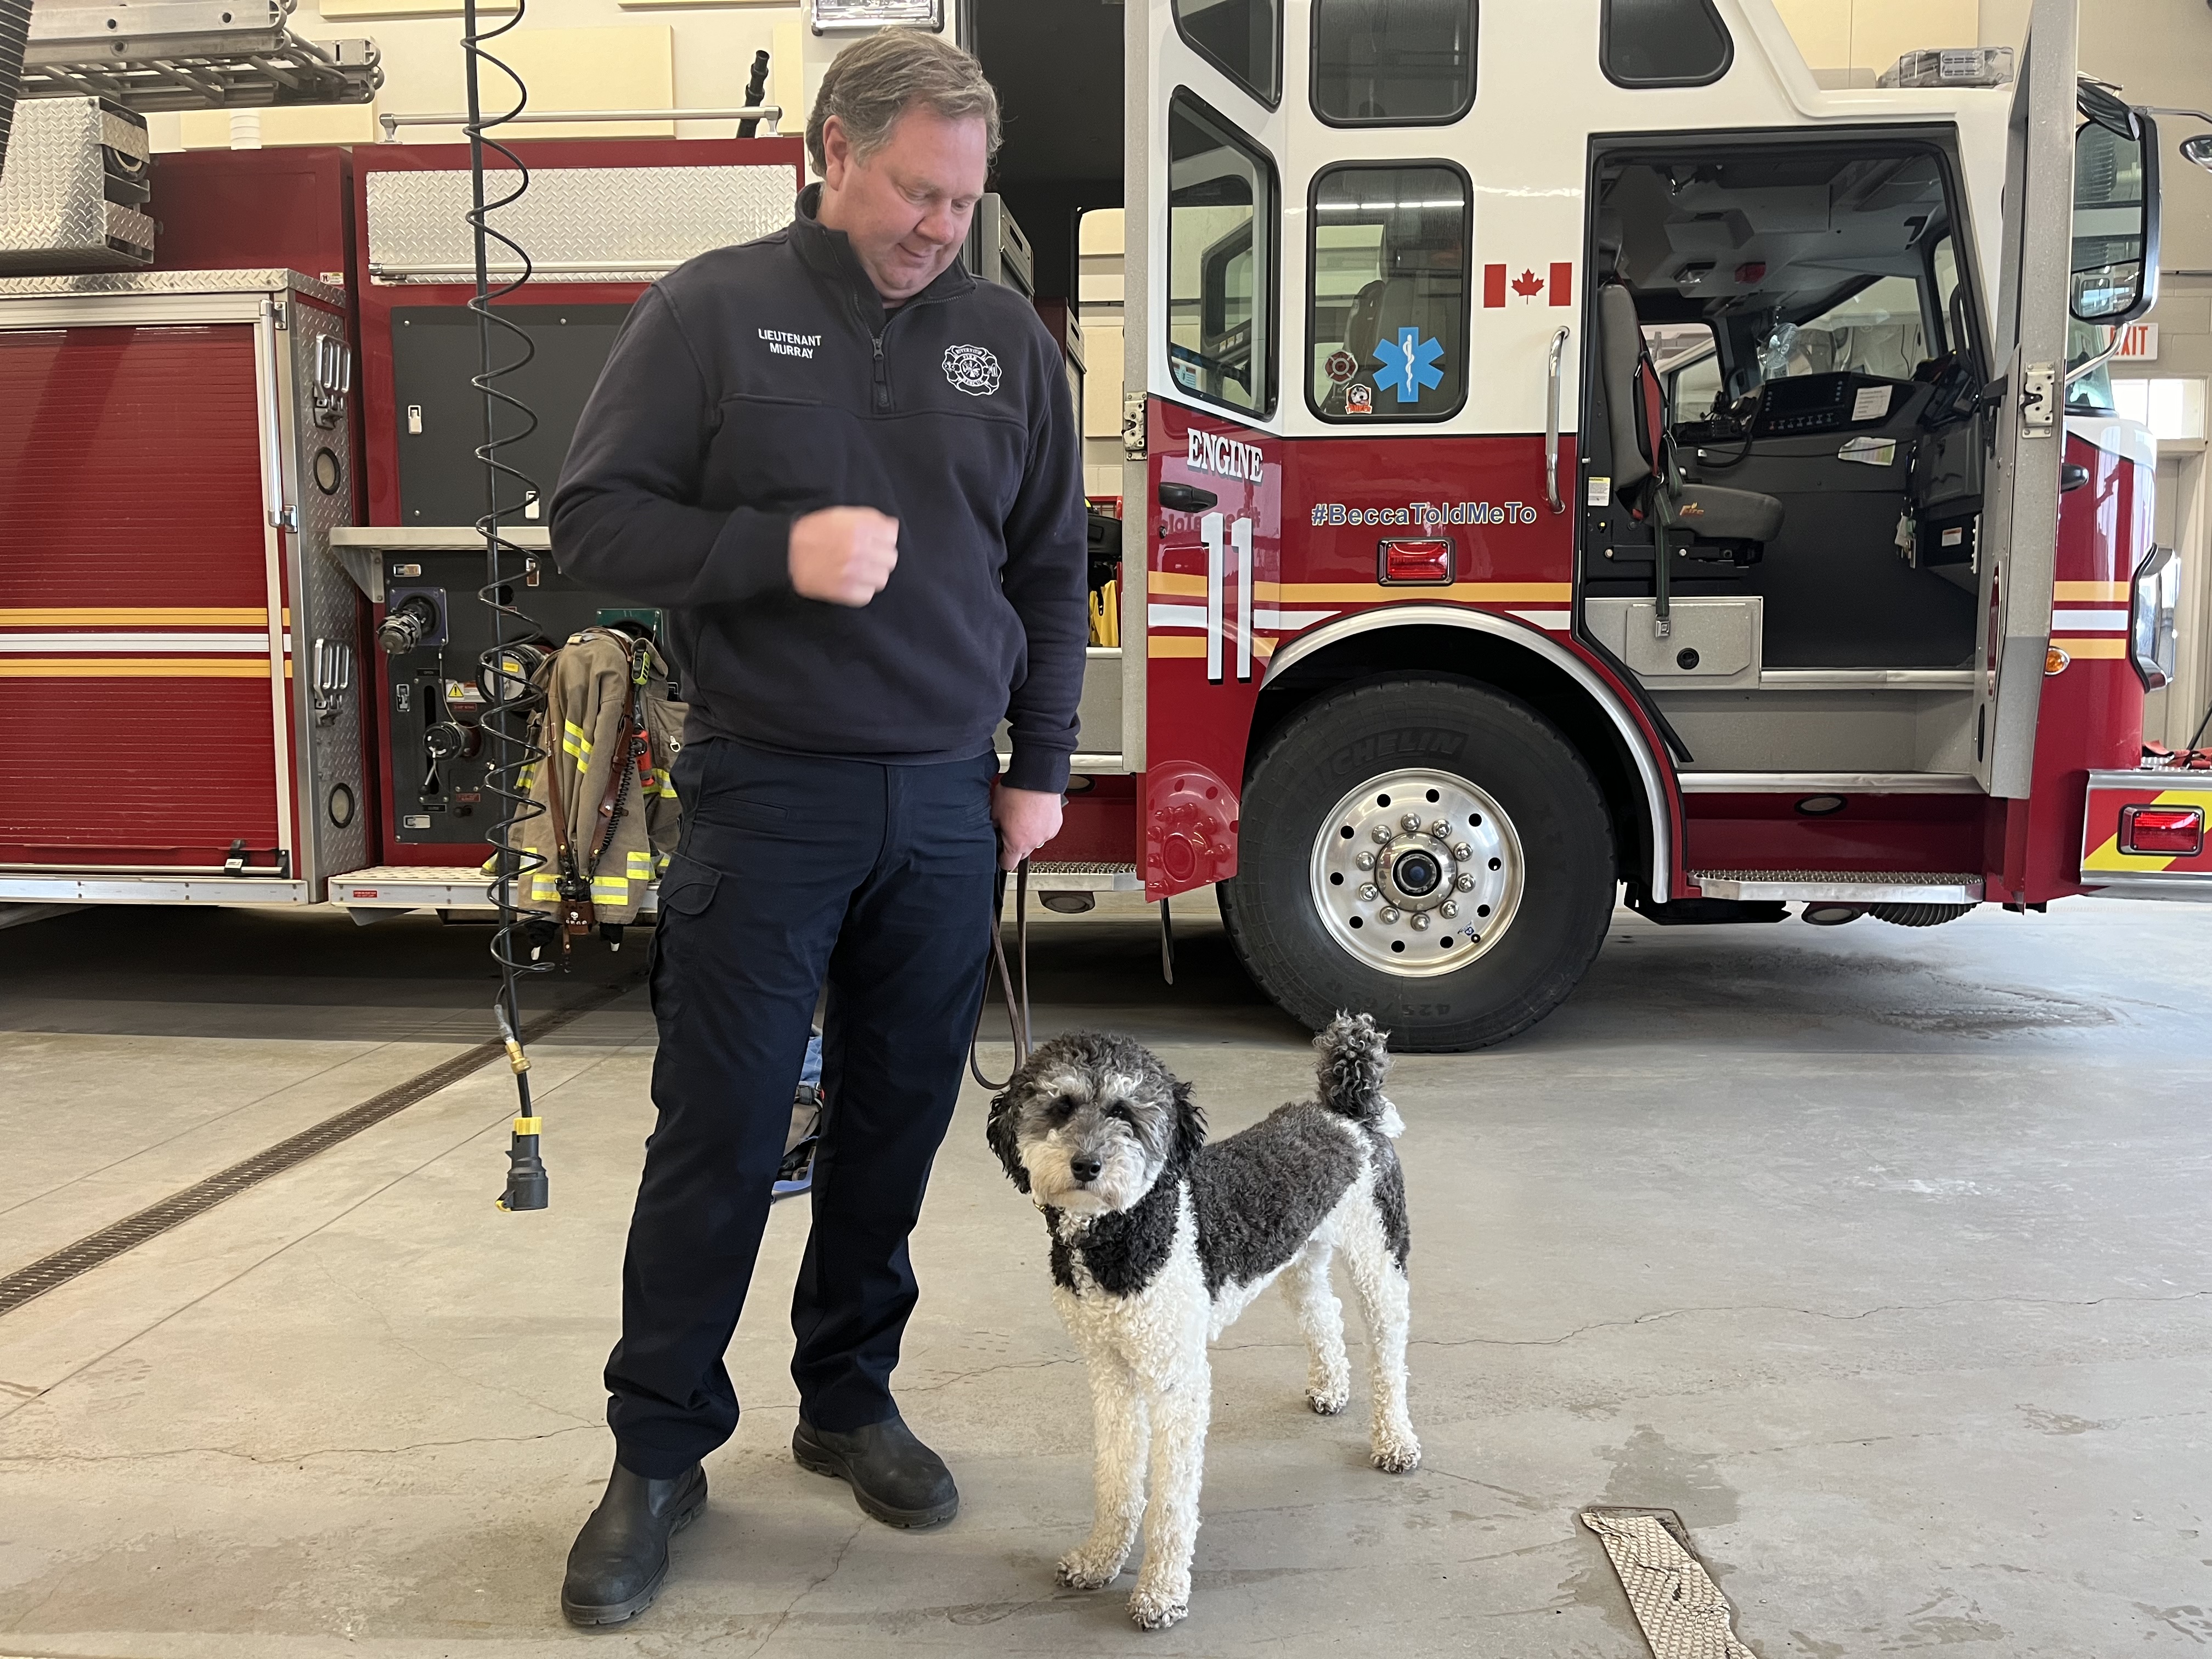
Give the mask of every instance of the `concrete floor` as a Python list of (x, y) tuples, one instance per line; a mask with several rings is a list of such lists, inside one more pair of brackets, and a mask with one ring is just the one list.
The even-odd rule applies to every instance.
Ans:
[[(555, 1606), (563, 1554), (606, 1473), (598, 1372), (615, 1327), (619, 1243), (648, 1121), (649, 1019), (635, 992), (537, 1048), (556, 1207), (530, 1218), (496, 1212), (510, 1085), (487, 1071), (0, 1320), (0, 1654), (128, 1656), (639, 1655), (1457, 1653), (1629, 1657), (1644, 1651), (1601, 1550), (1572, 1516), (1592, 1500), (1677, 1508), (1765, 1658), (1838, 1659), (1922, 1649), (2013, 1656), (2196, 1651), (2212, 1643), (2212, 911), (2076, 900), (2039, 918), (1984, 911), (1949, 927), (1659, 929), (1625, 914), (1572, 1003), (1502, 1052), (1402, 1060), (1395, 1078), (1415, 1231), (1413, 1406), (1428, 1458), (1406, 1478), (1367, 1468), (1361, 1421), (1307, 1413), (1295, 1329), (1272, 1297), (1231, 1330), (1219, 1355), (1193, 1618), (1164, 1636), (1134, 1632), (1115, 1593), (1057, 1591), (1050, 1564), (1088, 1524), (1085, 1382), (1048, 1305), (1042, 1229), (982, 1146), (981, 1091), (966, 1094), (915, 1249), (925, 1290), (898, 1381), (907, 1414), (959, 1474), (964, 1513), (939, 1534), (895, 1534), (790, 1462), (786, 1299), (806, 1218), (781, 1209), (731, 1358), (747, 1412), (658, 1607), (617, 1632), (570, 1632)], [(482, 930), (308, 915), (106, 911), (0, 933), (0, 1273), (458, 1052), (487, 1030)], [(1154, 933), (1141, 915), (1044, 923), (1037, 946), (1042, 1027), (1109, 1023), (1139, 1035), (1192, 1079), (1222, 1133), (1306, 1088), (1304, 1038), (1245, 982), (1201, 902), (1185, 902), (1179, 987), (1159, 984)], [(642, 967), (632, 951), (531, 996), (538, 1008)]]

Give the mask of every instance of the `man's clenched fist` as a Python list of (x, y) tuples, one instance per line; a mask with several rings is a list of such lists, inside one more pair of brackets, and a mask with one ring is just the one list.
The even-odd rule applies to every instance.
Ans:
[(811, 513), (793, 521), (789, 539), (788, 568), (793, 589), (803, 597), (851, 607), (865, 606), (885, 586), (897, 559), (898, 520), (869, 507), (838, 507)]

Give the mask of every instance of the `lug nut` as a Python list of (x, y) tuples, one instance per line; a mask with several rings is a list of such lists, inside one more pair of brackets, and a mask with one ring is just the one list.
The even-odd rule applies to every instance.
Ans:
[(1451, 850), (1453, 857), (1458, 860), (1464, 861), (1473, 857), (1473, 849), (1468, 843), (1460, 842), (1454, 845)]
[(1387, 907), (1379, 913), (1379, 920), (1386, 925), (1393, 925), (1401, 920), (1401, 913), (1395, 907)]
[(1442, 915), (1448, 920), (1455, 917), (1459, 909), (1457, 902), (1449, 899), (1443, 902), (1438, 908)]
[(1363, 902), (1371, 902), (1379, 897), (1379, 890), (1374, 883), (1367, 883), (1361, 885), (1358, 890), (1358, 897)]
[(1387, 825), (1378, 825), (1372, 830), (1372, 838), (1377, 844), (1387, 844), (1392, 838), (1392, 832)]
[(1431, 917), (1426, 912), (1415, 914), (1411, 925), (1415, 931), (1427, 931), (1431, 925)]
[(1421, 829), (1422, 822), (1418, 814), (1409, 813), (1404, 814), (1400, 822), (1402, 828), (1408, 832), (1415, 832)]
[(1440, 818), (1433, 823), (1429, 829), (1430, 835), (1441, 841), (1449, 834), (1451, 827), (1448, 820)]
[(1476, 884), (1475, 878), (1470, 874), (1461, 874), (1456, 878), (1454, 884), (1457, 890), (1463, 892), (1472, 891)]
[(1370, 852), (1362, 851), (1354, 860), (1357, 867), (1362, 870), (1371, 870), (1376, 863), (1376, 855)]

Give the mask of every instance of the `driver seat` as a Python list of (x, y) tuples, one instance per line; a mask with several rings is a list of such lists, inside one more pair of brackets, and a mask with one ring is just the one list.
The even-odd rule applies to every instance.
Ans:
[[(1601, 361), (1613, 453), (1613, 487), (1615, 495), (1638, 519), (1650, 518), (1666, 541), (1696, 556), (1753, 563), (1782, 527), (1785, 510), (1779, 500), (1764, 494), (1685, 482), (1674, 456), (1671, 439), (1672, 411), (1665, 406), (1664, 389), (1650, 357), (1630, 289), (1620, 282), (1607, 282), (1599, 290)], [(1662, 582), (1667, 567), (1662, 546), (1660, 564)]]

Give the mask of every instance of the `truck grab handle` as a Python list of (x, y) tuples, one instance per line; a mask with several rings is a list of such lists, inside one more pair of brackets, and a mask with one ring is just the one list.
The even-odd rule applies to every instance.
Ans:
[(1556, 514), (1565, 511), (1559, 481), (1559, 462), (1560, 441), (1560, 411), (1564, 352), (1570, 331), (1563, 325), (1554, 331), (1548, 350), (1546, 441), (1546, 486), (1550, 510)]

